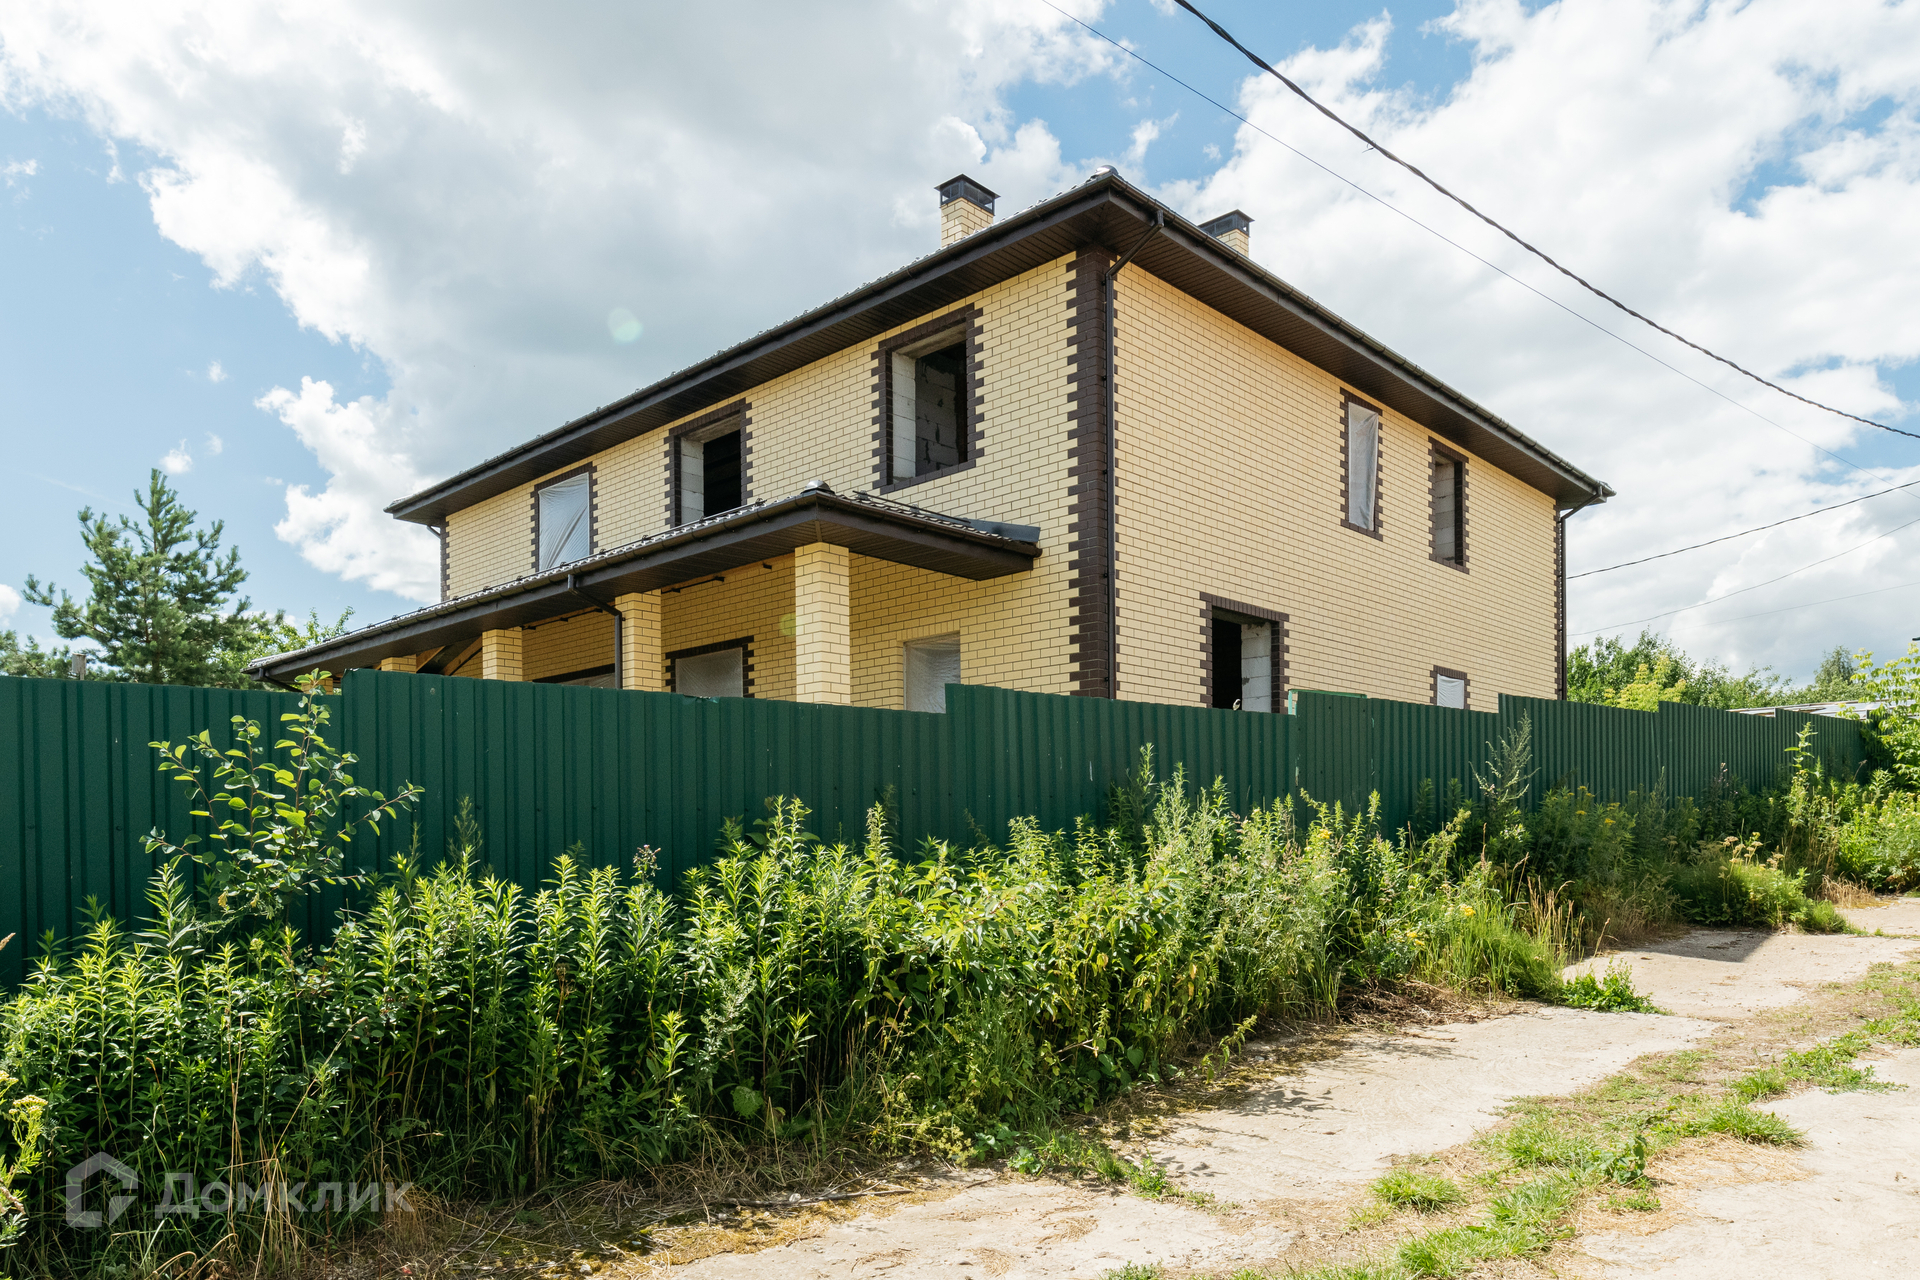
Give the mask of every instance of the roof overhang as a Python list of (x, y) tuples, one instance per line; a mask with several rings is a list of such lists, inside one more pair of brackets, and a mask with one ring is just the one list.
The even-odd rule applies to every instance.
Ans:
[(260, 678), (286, 684), (299, 675), (323, 669), (333, 673), (377, 664), (381, 659), (469, 644), (485, 631), (520, 627), (610, 603), (619, 595), (655, 590), (708, 577), (822, 542), (842, 546), (861, 555), (979, 581), (1029, 570), (1041, 552), (1038, 543), (984, 531), (962, 520), (863, 495), (850, 497), (814, 489), (786, 499), (749, 506), (537, 574), (410, 613), (298, 651), (261, 660), (247, 668)]
[(387, 510), (400, 519), (437, 526), (458, 510), (525, 484), (703, 409), (724, 403), (778, 377), (958, 302), (991, 286), (1084, 248), (1131, 249), (1158, 211), (1165, 213), (1165, 231), (1139, 248), (1134, 263), (1422, 426), (1498, 466), (1569, 508), (1602, 501), (1614, 492), (1522, 433), (1110, 172), (995, 224), (879, 280), (392, 505)]

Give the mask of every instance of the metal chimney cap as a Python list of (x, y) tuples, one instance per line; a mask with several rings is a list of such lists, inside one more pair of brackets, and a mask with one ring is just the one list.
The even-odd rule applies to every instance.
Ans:
[(831, 495), (835, 492), (828, 483), (821, 479), (815, 479), (807, 482), (802, 489), (802, 494), (824, 494)]
[(942, 207), (956, 200), (964, 199), (970, 201), (989, 213), (993, 212), (998, 193), (992, 191), (965, 174), (960, 174), (938, 185), (937, 189)]

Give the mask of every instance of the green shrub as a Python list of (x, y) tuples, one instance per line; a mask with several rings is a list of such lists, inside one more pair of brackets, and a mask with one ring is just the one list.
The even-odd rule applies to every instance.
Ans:
[[(753, 834), (729, 823), (720, 856), (671, 897), (653, 887), (651, 867), (591, 868), (563, 855), (547, 888), (530, 895), (485, 873), (471, 822), (449, 860), (427, 873), (405, 859), (325, 945), (310, 951), (285, 927), (211, 941), (202, 910), (171, 864), (154, 883), (144, 932), (99, 917), (71, 951), (47, 957), (0, 1013), (0, 1064), (46, 1100), (47, 1159), (23, 1186), (30, 1205), (56, 1204), (51, 1173), (97, 1150), (112, 1153), (158, 1189), (171, 1169), (232, 1182), (412, 1181), (444, 1196), (519, 1194), (558, 1180), (640, 1176), (667, 1161), (846, 1136), (963, 1154), (989, 1136), (995, 1157), (1018, 1155), (1018, 1134), (1160, 1075), (1166, 1055), (1198, 1037), (1244, 1035), (1253, 1017), (1329, 1017), (1338, 995), (1351, 837), (1316, 819), (1297, 831), (1288, 806), (1233, 816), (1218, 788), (1192, 793), (1178, 776), (1137, 788), (1146, 806), (1133, 824), (1052, 834), (1016, 821), (1004, 848), (959, 851), (937, 843), (898, 858), (876, 809), (865, 846), (825, 846), (808, 834), (799, 802), (778, 802)], [(262, 1217), (164, 1218), (150, 1247), (203, 1245), (234, 1229), (241, 1248), (271, 1225)], [(120, 1248), (110, 1240), (60, 1234), (58, 1215), (39, 1214), (37, 1248)]]
[(1676, 869), (1671, 883), (1690, 920), (1697, 924), (1777, 928), (1794, 923), (1815, 932), (1845, 931), (1844, 922), (1830, 904), (1810, 902), (1803, 889), (1806, 871), (1787, 872), (1780, 868), (1780, 855), (1764, 862), (1758, 859), (1756, 846), (1730, 837), (1719, 845), (1702, 845), (1699, 862)]
[(1837, 869), (1847, 878), (1868, 887), (1903, 892), (1920, 886), (1920, 796), (1894, 790), (1875, 803), (1862, 806), (1840, 832), (1837, 855)]
[(1604, 976), (1598, 979), (1590, 972), (1581, 974), (1562, 984), (1559, 994), (1559, 1001), (1568, 1006), (1606, 1012), (1655, 1013), (1665, 1012), (1633, 989), (1631, 970), (1616, 961), (1609, 966)]

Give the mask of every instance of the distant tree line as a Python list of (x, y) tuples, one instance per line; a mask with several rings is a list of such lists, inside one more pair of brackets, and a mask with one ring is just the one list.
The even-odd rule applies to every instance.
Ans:
[(1654, 711), (1662, 700), (1727, 710), (1867, 698), (1857, 686), (1857, 659), (1842, 645), (1825, 654), (1811, 683), (1799, 685), (1765, 667), (1753, 667), (1737, 675), (1723, 662), (1693, 659), (1666, 637), (1644, 630), (1631, 646), (1615, 638), (1603, 638), (1577, 647), (1568, 655), (1568, 700)]
[(344, 633), (351, 609), (329, 625), (311, 611), (305, 624), (290, 622), (284, 610), (266, 615), (238, 592), (248, 577), (236, 548), (222, 552), (223, 521), (199, 528), (197, 513), (184, 507), (160, 471), (154, 469), (145, 492), (134, 492), (141, 519), (111, 518), (84, 507), (78, 516), (88, 558), (81, 571), (88, 585), (80, 597), (29, 575), (23, 595), (29, 602), (50, 608), (55, 635), (70, 644), (45, 648), (12, 630), (0, 631), (0, 674), (73, 679), (75, 650), (86, 653), (85, 679), (228, 688), (259, 687), (244, 669), (255, 659), (305, 646)]

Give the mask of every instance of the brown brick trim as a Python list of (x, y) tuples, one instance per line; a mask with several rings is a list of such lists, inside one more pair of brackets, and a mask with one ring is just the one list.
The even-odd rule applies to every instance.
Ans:
[(1571, 513), (1564, 515), (1556, 512), (1554, 541), (1555, 577), (1554, 617), (1556, 650), (1556, 700), (1565, 701), (1567, 696), (1566, 522)]
[(1443, 676), (1463, 681), (1463, 709), (1471, 710), (1471, 681), (1467, 673), (1452, 669), (1436, 666), (1430, 670), (1430, 703), (1437, 705), (1437, 679)]
[[(969, 304), (881, 340), (872, 352), (874, 398), (872, 424), (874, 491), (889, 492), (973, 468), (983, 449), (984, 396), (981, 373), (982, 310), (978, 305)], [(896, 479), (893, 472), (892, 439), (892, 353), (963, 323), (965, 352), (964, 385), (957, 399), (965, 418), (960, 435), (964, 455), (955, 465), (924, 475)]]
[(1201, 605), (1202, 663), (1201, 674), (1202, 706), (1206, 705), (1211, 695), (1213, 670), (1212, 623), (1216, 609), (1239, 614), (1274, 624), (1270, 647), (1270, 712), (1280, 712), (1285, 710), (1288, 669), (1290, 615), (1202, 592), (1200, 596)]
[(754, 697), (753, 689), (755, 685), (754, 636), (748, 636), (730, 640), (680, 649), (664, 654), (666, 688), (669, 693), (675, 691), (675, 660), (699, 656), (731, 649), (743, 650), (743, 697)]
[(531, 572), (540, 572), (539, 557), (540, 535), (539, 502), (540, 492), (551, 485), (574, 478), (584, 473), (588, 476), (589, 555), (598, 550), (597, 529), (597, 465), (589, 462), (535, 484), (530, 493), (532, 535), (530, 557)]
[[(1383, 541), (1383, 492), (1385, 437), (1385, 414), (1380, 407), (1342, 390), (1339, 424), (1339, 447), (1341, 462), (1341, 486), (1339, 520), (1341, 526)], [(1380, 428), (1376, 446), (1376, 464), (1374, 518), (1373, 527), (1369, 529), (1351, 523), (1347, 518), (1349, 507), (1349, 472), (1350, 461), (1347, 441), (1349, 406), (1356, 404), (1379, 415)]]
[(670, 428), (665, 439), (665, 515), (668, 527), (677, 527), (682, 523), (680, 498), (681, 464), (678, 443), (682, 436), (706, 429), (738, 416), (742, 438), (741, 463), (741, 505), (751, 502), (751, 403), (743, 398), (718, 407)]
[(1112, 567), (1107, 562), (1110, 514), (1106, 486), (1109, 466), (1106, 379), (1107, 342), (1103, 280), (1113, 258), (1101, 249), (1081, 249), (1069, 265), (1067, 383), (1069, 624), (1074, 656), (1071, 693), (1078, 696), (1111, 697), (1114, 690), (1109, 664), (1107, 586)]
[[(1468, 571), (1468, 504), (1469, 462), (1466, 455), (1430, 437), (1430, 517), (1429, 560), (1464, 573)], [(1444, 558), (1437, 553), (1436, 544), (1439, 515), (1438, 511), (1439, 491), (1432, 487), (1432, 463), (1440, 459), (1452, 460), (1459, 466), (1459, 490), (1455, 513), (1455, 540), (1458, 553), (1457, 559)]]

